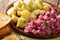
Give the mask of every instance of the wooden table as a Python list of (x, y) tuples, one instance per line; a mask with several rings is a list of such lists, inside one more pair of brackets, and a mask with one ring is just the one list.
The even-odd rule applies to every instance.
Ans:
[[(17, 1), (15, 0), (0, 0), (0, 11), (5, 12), (6, 9), (8, 5), (12, 2)], [(60, 40), (60, 37), (58, 37), (54, 39), (35, 39), (24, 36), (17, 34), (17, 37), (18, 36), (22, 36), (20, 37), (24, 40)], [(54, 3), (58, 3), (56, 0), (43, 0), (53, 4), (57, 6), (58, 5)], [(11, 34), (15, 34), (16, 35), (16, 34), (13, 30), (13, 33)], [(60, 2), (59, 0), (59, 6), (57, 7), (60, 7)]]

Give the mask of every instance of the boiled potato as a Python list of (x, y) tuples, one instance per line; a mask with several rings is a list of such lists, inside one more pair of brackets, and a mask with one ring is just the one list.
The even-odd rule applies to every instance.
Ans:
[[(36, 9), (43, 9), (42, 2), (41, 0), (33, 0), (33, 1), (32, 5), (28, 4), (32, 7), (30, 7), (32, 11)], [(40, 2), (41, 2), (41, 3), (40, 4)]]
[(34, 15), (38, 16), (40, 13), (45, 12), (45, 11), (37, 9), (38, 10), (35, 10), (31, 13)]
[(27, 7), (27, 10), (31, 12), (32, 11), (31, 7)]
[(20, 0), (14, 3), (14, 7), (20, 7), (25, 4), (22, 0), (20, 1)]
[(25, 5), (24, 1), (20, 1), (20, 5), (23, 6), (21, 5)]
[(38, 9), (43, 9), (43, 6), (41, 4), (37, 4), (36, 7)]
[(21, 1), (18, 1), (13, 4), (15, 8), (16, 7), (21, 7), (20, 2)]
[(32, 14), (31, 13), (31, 17), (32, 19), (36, 19), (38, 17), (36, 15)]
[(52, 6), (49, 4), (44, 2), (43, 5), (44, 7), (45, 5)]
[(20, 7), (16, 7), (16, 11), (21, 11), (21, 8)]
[(12, 20), (15, 24), (18, 20), (18, 17), (14, 15), (12, 15)]
[(21, 10), (26, 10), (31, 11), (31, 8), (25, 5), (22, 5)]
[(48, 3), (43, 3), (43, 10), (48, 11), (49, 10), (51, 5), (47, 4)]
[(10, 8), (7, 12), (7, 14), (10, 16), (12, 16), (12, 14), (16, 15), (16, 9), (17, 8), (14, 7)]
[(25, 19), (21, 17), (19, 19), (18, 17), (17, 27), (24, 28), (26, 27), (27, 23)]
[(21, 16), (21, 11), (17, 11), (17, 16)]
[(40, 13), (44, 13), (45, 11), (37, 9), (37, 10), (32, 11), (31, 17), (34, 19), (38, 18), (37, 17)]
[(23, 10), (27, 10), (27, 9), (26, 5), (22, 5), (21, 8)]
[(35, 0), (34, 3), (36, 4), (40, 4), (39, 1), (40, 0)]
[(38, 0), (39, 2), (39, 3), (43, 4), (43, 1), (42, 0)]
[(23, 0), (26, 5), (31, 7), (33, 4), (34, 0)]
[(43, 7), (41, 3), (40, 4), (38, 0), (35, 0), (34, 4), (36, 9), (42, 9)]
[(31, 0), (23, 0), (26, 5), (28, 5), (30, 1)]
[(25, 10), (21, 12), (22, 17), (21, 15), (21, 17), (25, 18), (27, 20), (31, 19), (31, 13), (27, 10)]

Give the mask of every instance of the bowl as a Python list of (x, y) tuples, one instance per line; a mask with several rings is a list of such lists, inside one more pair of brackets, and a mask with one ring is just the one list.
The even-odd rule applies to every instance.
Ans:
[[(18, 28), (12, 23), (11, 25), (14, 30), (17, 30), (15, 31), (25, 36), (27, 36), (33, 38), (40, 38), (38, 39), (44, 38), (42, 39), (54, 38), (60, 35), (60, 33), (59, 33), (56, 35), (44, 36), (34, 35), (30, 33), (26, 33), (25, 34), (24, 29)], [(47, 2), (49, 4), (53, 6), (57, 11), (55, 12), (60, 13), (60, 8), (59, 8), (56, 6), (52, 4)], [(5, 12), (7, 15), (7, 10), (12, 7), (14, 2), (12, 3), (11, 4), (7, 6), (7, 8)]]

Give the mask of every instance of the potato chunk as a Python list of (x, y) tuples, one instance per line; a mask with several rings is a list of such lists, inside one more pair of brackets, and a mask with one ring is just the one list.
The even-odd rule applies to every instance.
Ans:
[(31, 13), (29, 11), (25, 10), (21, 12), (22, 17), (21, 15), (21, 17), (25, 18), (27, 20), (31, 19)]
[(45, 11), (37, 9), (38, 10), (34, 10), (32, 13), (32, 14), (37, 16), (41, 13), (45, 12)]
[(31, 7), (33, 4), (34, 0), (23, 0), (26, 5)]
[(26, 27), (27, 23), (25, 19), (21, 17), (19, 19), (18, 17), (17, 27), (24, 28)]
[(20, 7), (25, 4), (22, 0), (20, 0), (14, 3), (14, 7)]
[(10, 8), (7, 12), (7, 14), (10, 16), (12, 16), (12, 14), (16, 15), (16, 9), (17, 8), (14, 7)]
[(20, 11), (22, 9), (20, 7), (16, 7), (16, 11)]
[(42, 9), (43, 7), (41, 3), (40, 4), (39, 0), (35, 0), (34, 3), (34, 8), (37, 9)]
[(21, 16), (21, 11), (17, 11), (17, 16)]
[(21, 10), (26, 10), (31, 11), (31, 7), (25, 6), (27, 5), (22, 5), (21, 8)]
[(20, 6), (20, 1), (18, 1), (13, 4), (15, 8), (16, 7), (20, 7), (21, 5)]
[(12, 20), (15, 24), (18, 20), (18, 17), (14, 15), (12, 15)]
[(48, 11), (49, 10), (51, 5), (47, 4), (48, 3), (43, 3), (43, 10)]
[(38, 0), (39, 2), (39, 3), (43, 4), (43, 1), (42, 0)]
[(36, 15), (32, 14), (31, 15), (32, 19), (36, 19), (38, 17)]

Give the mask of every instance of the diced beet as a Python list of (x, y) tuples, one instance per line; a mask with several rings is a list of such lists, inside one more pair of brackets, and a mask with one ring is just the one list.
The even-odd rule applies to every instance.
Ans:
[(43, 15), (39, 15), (39, 19), (42, 19), (43, 21)]
[(24, 33), (25, 31), (26, 33), (30, 31), (28, 29), (24, 29)]
[(34, 25), (39, 26), (40, 24), (40, 20), (37, 20), (33, 22), (36, 24)]
[(31, 32), (32, 30), (32, 28), (28, 27), (27, 26), (24, 30), (24, 32)]
[(38, 30), (42, 30), (42, 28), (40, 27), (38, 27)]
[(54, 13), (55, 11), (56, 10), (52, 7), (50, 7), (51, 11), (50, 9), (50, 13)]
[(55, 35), (59, 32), (55, 30), (51, 32), (53, 33), (51, 34)]
[(36, 33), (39, 34), (40, 32), (40, 30), (36, 30)]
[(56, 19), (54, 18), (50, 18), (51, 22), (56, 22)]
[(34, 28), (31, 32), (33, 32), (31, 33), (36, 35), (37, 34), (35, 29)]
[(44, 20), (49, 20), (49, 17), (45, 15), (44, 16)]
[(46, 12), (46, 14), (45, 15), (50, 17), (50, 12)]
[(58, 15), (57, 18), (60, 22), (60, 15)]
[(46, 35), (46, 32), (44, 31), (40, 31), (39, 35), (44, 36)]
[(46, 21), (46, 25), (50, 27), (51, 26), (51, 22), (50, 21)]
[(60, 26), (58, 26), (57, 31), (60, 32)]
[(47, 29), (46, 30), (47, 35), (51, 35), (51, 29), (49, 28)]

